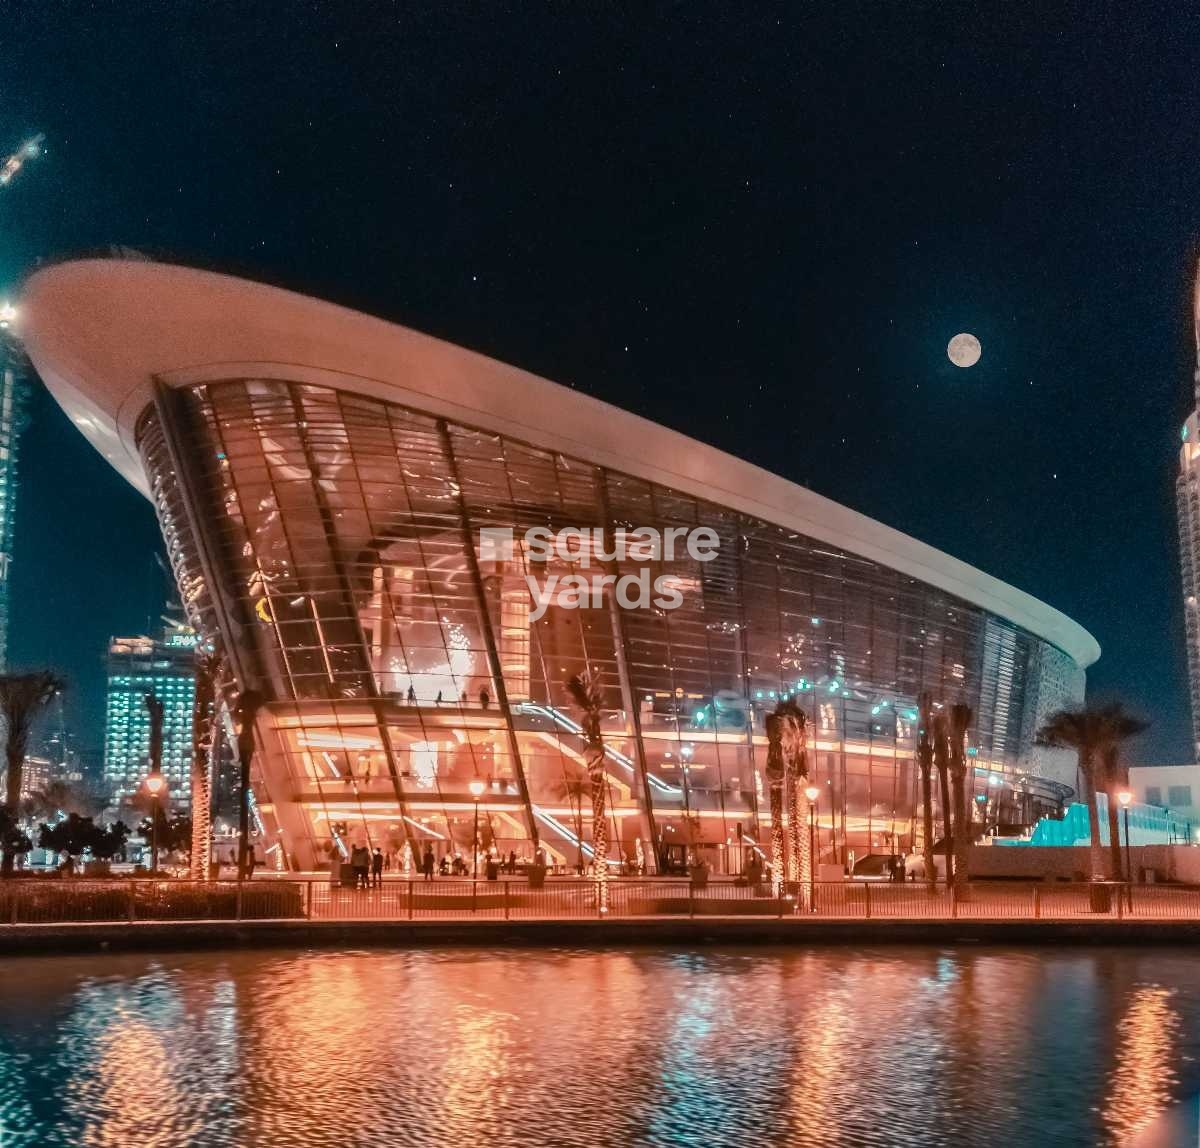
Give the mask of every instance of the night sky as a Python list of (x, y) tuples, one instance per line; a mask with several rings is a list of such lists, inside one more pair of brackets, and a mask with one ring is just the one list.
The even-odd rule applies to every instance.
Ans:
[[(1105, 652), (1089, 676), (1094, 695), (1119, 696), (1154, 724), (1131, 755), (1146, 762), (1190, 759), (1173, 500), (1178, 431), (1191, 391), (1191, 281), (1200, 227), (1200, 22), (1181, 5), (1013, 5), (822, 2), (803, 15), (796, 5), (565, 5), (195, 4), (166, 0), (151, 4), (9, 4), (0, 19), (0, 154), (41, 130), (49, 150), (0, 192), (0, 285), (13, 291), (36, 263), (118, 244), (307, 291), (422, 329), (560, 381), (733, 452), (941, 548), (1053, 604), (1092, 630)], [(24, 443), (14, 584), (13, 661), (65, 671), (84, 744), (102, 744), (104, 647), (110, 633), (143, 631), (165, 596), (152, 511), (87, 446), (43, 392)], [(946, 361), (946, 341), (961, 330), (980, 337), (984, 359), (966, 372)]]

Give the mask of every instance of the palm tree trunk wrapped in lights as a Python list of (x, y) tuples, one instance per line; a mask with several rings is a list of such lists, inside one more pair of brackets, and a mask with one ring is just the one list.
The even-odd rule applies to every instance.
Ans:
[(966, 790), (967, 761), (966, 750), (966, 736), (973, 714), (969, 705), (960, 703), (951, 706), (949, 726), (949, 764), (952, 783), (955, 826), (953, 840), (954, 859), (953, 884), (956, 899), (963, 901), (969, 897), (969, 847), (974, 835), (972, 831), (972, 812)]
[(929, 693), (922, 693), (919, 698), (919, 720), (917, 760), (921, 783), (923, 823), (923, 860), (926, 879), (931, 893), (936, 889), (936, 870), (933, 847), (932, 776), (934, 757), (932, 739), (932, 703)]
[(785, 698), (776, 708), (776, 713), (784, 720), (783, 749), (785, 766), (791, 865), (790, 878), (798, 884), (798, 895), (802, 905), (807, 911), (811, 892), (813, 860), (808, 822), (810, 804), (806, 792), (809, 777), (807, 751), (807, 715), (794, 701)]
[(599, 909), (602, 913), (608, 911), (608, 830), (606, 818), (606, 799), (605, 754), (601, 725), (603, 694), (596, 679), (590, 674), (585, 677), (577, 675), (568, 680), (567, 687), (581, 714), (582, 735), (585, 742), (585, 758), (592, 798), (592, 839), (594, 872), (597, 882)]
[[(35, 719), (40, 711), (64, 688), (64, 681), (50, 671), (41, 671), (32, 673), (0, 675), (0, 715), (4, 722), (6, 741), (5, 813), (7, 822), (16, 826), (24, 764)], [(16, 856), (12, 844), (18, 835), (6, 836), (0, 875), (7, 878), (13, 875)]]
[[(792, 755), (789, 747), (785, 749), (785, 762), (786, 778), (784, 788), (787, 828), (786, 838), (787, 856), (787, 880), (794, 883), (805, 880), (802, 868), (802, 850), (807, 838), (807, 821), (801, 810), (802, 793), (793, 772)], [(795, 735), (789, 730), (785, 738), (785, 748)], [(791, 723), (785, 718), (785, 728)]]
[(765, 769), (769, 792), (771, 828), (772, 868), (772, 885), (774, 897), (781, 898), (784, 894), (787, 861), (785, 846), (784, 821), (784, 789), (786, 777), (786, 768), (783, 744), (785, 736), (785, 718), (776, 712), (766, 716), (766, 727), (768, 747)]
[(213, 652), (199, 648), (197, 653), (192, 724), (192, 755), (190, 775), (192, 834), (190, 861), (190, 876), (192, 880), (207, 881), (210, 872), (212, 826), (211, 821), (213, 763), (212, 759), (218, 715), (216, 691), (221, 659)]

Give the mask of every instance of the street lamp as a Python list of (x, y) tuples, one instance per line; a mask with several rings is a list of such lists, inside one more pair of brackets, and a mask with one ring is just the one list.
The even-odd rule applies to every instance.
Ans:
[[(988, 799), (985, 808), (985, 834), (987, 830), (988, 815), (992, 813), (991, 807), (992, 791), (997, 790), (1002, 784), (1002, 780), (1000, 776), (994, 773), (989, 775), (988, 780)], [(994, 814), (997, 826), (999, 821), (999, 793), (996, 794), (996, 809)]]
[(680, 766), (685, 810), (685, 821), (687, 836), (687, 840), (685, 844), (685, 870), (690, 864), (691, 856), (695, 851), (695, 843), (690, 811), (689, 783), (690, 779), (690, 760), (694, 751), (694, 747), (690, 745), (683, 745), (680, 750), (681, 762)]
[[(1130, 858), (1129, 809), (1133, 794), (1128, 790), (1122, 790), (1117, 793), (1117, 798), (1122, 808), (1124, 824), (1125, 844), (1125, 859), (1126, 881), (1132, 886), (1133, 876)], [(1129, 895), (1131, 901), (1132, 895), (1132, 889), (1130, 888)]]
[(809, 875), (810, 895), (810, 912), (815, 912), (815, 877), (816, 859), (815, 836), (815, 815), (817, 802), (819, 795), (819, 788), (815, 785), (810, 784), (804, 791), (809, 803), (809, 853), (810, 871)]
[(160, 810), (160, 795), (166, 782), (161, 772), (153, 771), (145, 778), (145, 785), (152, 798), (152, 811), (151, 815), (152, 823), (151, 870), (155, 874), (158, 869), (158, 833)]
[(469, 781), (468, 788), (474, 800), (474, 815), (472, 871), (473, 881), (477, 879), (479, 830), (478, 824), (479, 816), (479, 802), (486, 789), (486, 782), (478, 777)]

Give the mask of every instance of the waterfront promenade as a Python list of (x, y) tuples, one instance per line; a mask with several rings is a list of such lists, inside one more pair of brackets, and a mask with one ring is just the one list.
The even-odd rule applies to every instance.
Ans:
[(962, 898), (940, 883), (932, 892), (926, 884), (870, 882), (818, 882), (808, 889), (792, 887), (782, 899), (766, 890), (724, 881), (694, 888), (687, 880), (613, 880), (602, 898), (597, 881), (559, 879), (536, 891), (520, 880), (478, 881), (444, 879), (429, 883), (418, 880), (385, 882), (380, 889), (358, 890), (331, 886), (327, 881), (304, 882), (307, 918), (315, 920), (562, 919), (616, 919), (658, 917), (711, 917), (849, 920), (1046, 920), (1088, 918), (1147, 920), (1200, 920), (1200, 886), (1106, 884), (1098, 901), (1095, 887), (1084, 883), (992, 882), (972, 885)]
[(973, 885), (966, 900), (940, 885), (933, 893), (924, 885), (853, 882), (815, 884), (811, 906), (803, 893), (775, 899), (728, 881), (695, 888), (685, 880), (612, 880), (603, 898), (594, 880), (558, 878), (535, 890), (524, 880), (385, 880), (381, 888), (364, 890), (333, 886), (323, 874), (310, 878), (260, 877), (245, 883), (138, 879), (98, 881), (38, 879), (0, 882), (0, 953), (182, 949), (207, 947), (376, 945), (394, 947), (473, 945), (498, 948), (526, 945), (622, 947), (643, 944), (680, 947), (717, 943), (774, 944), (1194, 944), (1200, 942), (1200, 886), (1105, 884), (1102, 889), (1076, 883), (993, 883)]
[(944, 885), (851, 881), (790, 886), (782, 898), (765, 888), (724, 880), (697, 886), (684, 879), (613, 879), (602, 885), (591, 878), (551, 878), (540, 889), (517, 877), (498, 880), (385, 878), (377, 888), (360, 889), (332, 884), (326, 875), (262, 877), (240, 884), (234, 881), (197, 882), (143, 878), (95, 880), (37, 878), (0, 883), (0, 926), (101, 922), (212, 920), (409, 921), (632, 920), (654, 918), (756, 918), (782, 920), (1001, 921), (1104, 920), (1200, 922), (1200, 885), (1052, 882), (978, 882), (961, 895)]

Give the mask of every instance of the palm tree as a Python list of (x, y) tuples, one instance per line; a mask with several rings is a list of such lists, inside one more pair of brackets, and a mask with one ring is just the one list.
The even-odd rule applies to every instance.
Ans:
[(249, 814), (251, 795), (251, 766), (254, 750), (255, 726), (258, 712), (262, 707), (264, 699), (256, 689), (246, 689), (239, 694), (236, 706), (237, 728), (237, 748), (239, 764), (239, 825), (238, 880), (250, 875), (248, 862), (250, 846)]
[(957, 853), (954, 847), (955, 839), (952, 820), (952, 798), (949, 779), (950, 747), (950, 735), (948, 723), (944, 713), (940, 711), (933, 717), (933, 750), (935, 765), (938, 774), (940, 794), (940, 803), (943, 827), (943, 847), (946, 858), (946, 880), (948, 885), (952, 879), (952, 873), (957, 860)]
[(966, 755), (966, 737), (973, 715), (970, 705), (959, 703), (951, 706), (949, 722), (949, 763), (952, 786), (952, 802), (956, 826), (953, 839), (954, 862), (953, 879), (956, 899), (963, 900), (968, 896), (969, 865), (969, 849), (973, 836), (971, 811), (966, 791), (967, 762)]
[(768, 742), (768, 748), (765, 770), (769, 791), (771, 826), (772, 866), (772, 884), (775, 897), (781, 899), (784, 893), (787, 862), (785, 848), (783, 813), (784, 807), (784, 789), (787, 771), (784, 744), (786, 736), (786, 717), (776, 712), (767, 715), (765, 723)]
[(153, 692), (145, 694), (143, 699), (145, 707), (149, 715), (149, 747), (150, 773), (161, 775), (162, 769), (163, 741), (163, 729), (165, 712), (163, 703)]
[(190, 855), (190, 879), (203, 881), (208, 879), (211, 856), (212, 755), (216, 739), (218, 716), (216, 690), (222, 662), (215, 652), (201, 648), (197, 651), (192, 726), (191, 794), (192, 836)]
[[(1096, 804), (1099, 783), (1109, 784), (1104, 775), (1104, 755), (1107, 748), (1119, 744), (1144, 728), (1142, 723), (1128, 715), (1118, 702), (1101, 707), (1087, 707), (1077, 710), (1062, 710), (1053, 714), (1037, 733), (1036, 744), (1053, 748), (1070, 748), (1076, 750), (1083, 794), (1088, 809), (1092, 881), (1102, 881), (1107, 876)], [(1109, 902), (1106, 890), (1093, 889), (1092, 904), (1093, 911), (1108, 911)]]
[(22, 804), (22, 814), (28, 819), (35, 822), (47, 821), (61, 813), (94, 818), (100, 814), (106, 804), (96, 793), (85, 787), (71, 785), (63, 781), (55, 780), (49, 782), (41, 789), (31, 794)]
[(583, 799), (589, 784), (580, 779), (564, 776), (563, 778), (552, 783), (551, 791), (556, 798), (565, 801), (570, 809), (577, 843), (577, 870), (581, 876), (584, 870), (584, 859)]
[[(62, 679), (49, 670), (31, 673), (0, 675), (0, 714), (3, 718), (6, 731), (6, 771), (5, 806), (13, 819), (17, 818), (24, 763), (34, 722), (38, 714), (65, 686)], [(0, 876), (11, 877), (15, 867), (15, 852), (6, 839), (0, 864)]]
[(932, 703), (929, 693), (922, 693), (918, 698), (919, 722), (917, 760), (921, 780), (923, 823), (923, 857), (926, 878), (931, 892), (936, 889), (936, 871), (933, 847), (932, 777), (934, 754), (932, 740)]
[(599, 911), (606, 912), (608, 908), (608, 831), (606, 819), (606, 796), (605, 753), (601, 724), (603, 694), (598, 682), (592, 674), (585, 676), (575, 675), (567, 683), (567, 688), (581, 713), (582, 736), (585, 743), (585, 758), (592, 794), (592, 836), (594, 869), (598, 885)]
[[(1117, 792), (1128, 785), (1128, 770), (1121, 760), (1121, 749), (1124, 742), (1146, 729), (1148, 724), (1126, 713), (1118, 702), (1104, 708), (1111, 722), (1110, 739), (1101, 752), (1102, 773), (1106, 796), (1107, 816), (1109, 829), (1111, 866), (1114, 879), (1119, 879), (1122, 869)], [(1126, 874), (1126, 879), (1132, 881), (1132, 874)]]

